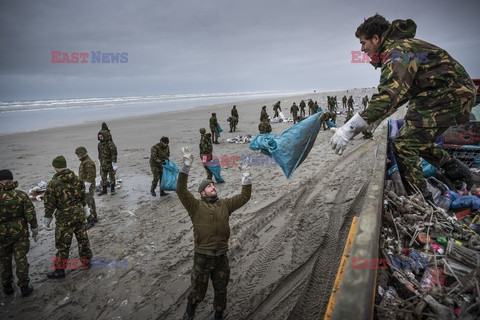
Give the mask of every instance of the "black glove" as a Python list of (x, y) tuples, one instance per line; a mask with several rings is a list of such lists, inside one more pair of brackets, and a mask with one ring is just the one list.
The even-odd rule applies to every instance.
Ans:
[(166, 160), (164, 158), (161, 162), (162, 165), (165, 165), (166, 164)]

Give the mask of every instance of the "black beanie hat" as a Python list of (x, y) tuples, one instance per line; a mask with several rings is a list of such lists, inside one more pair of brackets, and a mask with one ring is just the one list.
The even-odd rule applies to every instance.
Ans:
[(13, 175), (11, 171), (6, 169), (2, 169), (4, 170), (0, 170), (0, 180), (13, 180)]

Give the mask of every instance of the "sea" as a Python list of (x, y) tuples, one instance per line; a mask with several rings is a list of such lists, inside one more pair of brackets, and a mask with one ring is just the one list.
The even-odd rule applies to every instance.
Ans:
[(135, 116), (139, 116), (179, 110), (225, 103), (231, 103), (280, 96), (290, 96), (303, 94), (307, 92), (289, 92), (271, 91), (269, 92), (245, 92), (223, 93), (181, 94), (173, 94), (140, 96), (85, 98), (17, 101), (0, 101), (0, 134), (7, 134), (39, 130), (48, 128), (66, 126), (94, 121), (107, 121), (113, 119)]

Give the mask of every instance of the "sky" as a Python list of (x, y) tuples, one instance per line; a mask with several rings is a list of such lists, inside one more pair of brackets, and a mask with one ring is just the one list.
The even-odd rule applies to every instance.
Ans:
[[(413, 19), (417, 25), (417, 37), (444, 48), (467, 69), (472, 78), (480, 78), (480, 59), (478, 55), (480, 47), (480, 1), (470, 0), (341, 1), (323, 0), (235, 0), (84, 0), (80, 1), (36, 0), (1, 0), (0, 8), (0, 101), (172, 94), (195, 93), (331, 90), (378, 86), (380, 68), (376, 70), (368, 63), (351, 63), (353, 51), (361, 50), (358, 40), (354, 35), (356, 28), (367, 18), (378, 12), (390, 21), (397, 19)], [(52, 51), (59, 51), (71, 58), (74, 53), (88, 53), (87, 63), (52, 63)], [(92, 51), (104, 54), (123, 54), (128, 60), (123, 63), (93, 63)]]

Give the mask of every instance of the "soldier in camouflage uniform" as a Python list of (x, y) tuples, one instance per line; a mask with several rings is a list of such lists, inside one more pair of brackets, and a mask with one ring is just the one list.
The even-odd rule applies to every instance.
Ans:
[(87, 218), (87, 229), (91, 228), (98, 220), (95, 203), (94, 196), (95, 187), (96, 169), (95, 163), (93, 161), (89, 156), (85, 147), (81, 146), (74, 151), (81, 162), (79, 169), (78, 178), (84, 182), (86, 191), (86, 202), (90, 209), (90, 214)]
[(238, 110), (236, 109), (236, 105), (234, 105), (231, 111), (231, 116), (236, 118), (237, 119), (237, 123), (239, 119)]
[(233, 116), (232, 116), (227, 119), (228, 123), (229, 121), (230, 128), (230, 132), (235, 132), (236, 130), (236, 126), (238, 122), (237, 118)]
[(204, 180), (197, 189), (202, 199), (196, 199), (187, 187), (188, 176), (193, 160), (193, 155), (184, 147), (183, 152), (183, 166), (179, 173), (176, 192), (182, 204), (186, 209), (193, 223), (195, 253), (194, 254), (194, 263), (191, 275), (191, 290), (188, 297), (188, 302), (184, 319), (193, 319), (196, 306), (204, 299), (208, 286), (208, 282), (211, 278), (214, 290), (214, 306), (215, 312), (214, 319), (218, 320), (223, 319), (223, 315), (227, 302), (227, 289), (230, 273), (229, 261), (227, 256), (230, 231), (229, 218), (232, 213), (247, 203), (251, 196), (252, 184), (250, 172), (246, 171), (242, 172), (242, 188), (241, 193), (229, 198), (219, 199), (213, 180)]
[(364, 107), (365, 110), (368, 104), (368, 100), (369, 101), (367, 94), (362, 100), (362, 103)]
[(269, 119), (269, 117), (266, 110), (266, 106), (263, 106), (261, 111), (260, 120), (261, 121), (263, 121), (263, 119)]
[(269, 118), (265, 119), (260, 123), (258, 127), (260, 134), (272, 133), (272, 128), (269, 119), (267, 119)]
[(300, 116), (305, 117), (305, 112), (306, 104), (304, 100), (300, 100), (302, 101), (299, 103), (300, 112)]
[(326, 111), (320, 117), (320, 126), (324, 128), (323, 129), (324, 131), (328, 130), (328, 128), (327, 121), (330, 120), (331, 114), (330, 116), (330, 112)]
[(345, 121), (344, 123), (347, 123), (353, 116), (353, 111), (351, 110), (347, 110)]
[(347, 98), (345, 94), (342, 99), (342, 104), (343, 110), (345, 110), (347, 106)]
[(106, 136), (108, 135), (108, 139), (112, 141), (113, 141), (113, 136), (112, 138), (111, 132), (107, 124), (105, 123), (107, 122), (102, 122), (101, 129), (100, 131)]
[[(162, 176), (163, 170), (163, 166), (170, 157), (169, 146), (169, 137), (162, 137), (159, 142), (151, 147), (151, 151), (150, 160), (149, 160), (153, 178), (151, 186), (151, 195), (156, 196), (155, 190), (159, 182), (161, 183)], [(165, 196), (169, 194), (160, 188), (160, 196)]]
[(309, 115), (314, 114), (315, 114), (314, 109), (313, 111), (314, 104), (312, 100), (310, 98), (308, 101), (309, 113)]
[(35, 210), (34, 206), (26, 193), (16, 189), (18, 185), (18, 181), (13, 181), (13, 176), (11, 171), (7, 170), (0, 170), (0, 265), (3, 290), (4, 294), (13, 294), (14, 290), (12, 285), (13, 279), (12, 256), (15, 260), (17, 280), (17, 284), (21, 290), (22, 296), (27, 296), (34, 290), (29, 284), (29, 266), (27, 256), (30, 246), (28, 225), (29, 225), (34, 241), (37, 242), (38, 236), (38, 227)]
[(218, 139), (218, 124), (216, 116), (216, 113), (212, 113), (212, 115), (209, 121), (210, 128), (212, 136), (212, 143), (217, 144), (219, 144)]
[(212, 173), (205, 164), (207, 162), (211, 161), (213, 152), (213, 146), (211, 140), (211, 134), (209, 133), (205, 133), (205, 128), (201, 128), (200, 130), (201, 136), (199, 146), (200, 154), (201, 162), (202, 160), (202, 165), (207, 174), (207, 179), (211, 180), (213, 176)]
[(86, 226), (86, 215), (90, 210), (85, 201), (85, 184), (70, 170), (66, 166), (66, 159), (62, 156), (58, 156), (51, 162), (56, 172), (52, 179), (48, 182), (44, 198), (45, 213), (44, 222), (45, 228), (49, 228), (53, 215), (55, 215), (56, 222), (55, 235), (55, 245), (57, 250), (56, 257), (55, 270), (47, 275), (50, 278), (65, 278), (65, 267), (69, 265), (68, 261), (70, 248), (74, 233), (78, 244), (78, 250), (82, 269), (89, 269), (91, 266), (91, 260), (92, 254), (90, 247)]
[(115, 195), (115, 172), (117, 168), (117, 149), (115, 145), (111, 139), (111, 136), (104, 131), (100, 131), (98, 134), (98, 155), (100, 162), (100, 167), (101, 183), (102, 189), (98, 195), (100, 196), (107, 193), (107, 175), (109, 175), (110, 181), (111, 191), (111, 195)]
[(352, 96), (350, 94), (350, 96), (347, 102), (348, 107), (347, 110), (351, 110), (353, 113), (354, 109), (354, 101)]
[(444, 50), (425, 41), (415, 38), (416, 24), (411, 20), (395, 20), (391, 24), (382, 16), (377, 14), (365, 20), (358, 28), (355, 34), (359, 39), (363, 51), (368, 54), (374, 67), (382, 67), (378, 94), (373, 95), (367, 108), (359, 114), (355, 114), (349, 122), (338, 130), (331, 140), (332, 147), (341, 155), (349, 140), (358, 132), (365, 130), (368, 125), (386, 117), (392, 109), (396, 109), (409, 100), (404, 126), (400, 129), (397, 137), (393, 142), (393, 149), (403, 183), (409, 193), (414, 193), (414, 185), (422, 192), (426, 199), (431, 200), (432, 196), (423, 177), (420, 157), (437, 167), (444, 169), (448, 178), (470, 182), (471, 174), (468, 168), (460, 161), (452, 157), (435, 143), (436, 139), (446, 131), (449, 126), (469, 121), (470, 112), (475, 100), (476, 90), (472, 80), (463, 67)]
[(293, 116), (294, 124), (297, 122), (297, 118), (299, 109), (295, 102), (293, 102), (293, 104), (290, 109), (290, 114), (294, 115)]
[(277, 117), (279, 117), (279, 112), (283, 111), (281, 109), (281, 105), (280, 107), (281, 102), (279, 101), (278, 101), (274, 104), (273, 108), (274, 112), (274, 118)]

